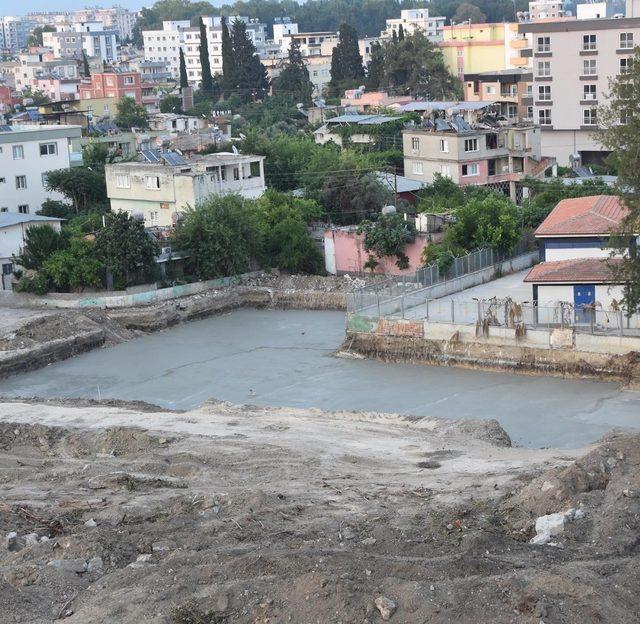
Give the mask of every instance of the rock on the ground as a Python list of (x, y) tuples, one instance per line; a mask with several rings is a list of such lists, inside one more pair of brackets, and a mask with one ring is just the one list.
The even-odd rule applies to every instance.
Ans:
[(385, 596), (380, 596), (375, 599), (375, 605), (380, 613), (383, 620), (387, 621), (391, 619), (397, 608), (396, 603), (392, 600)]

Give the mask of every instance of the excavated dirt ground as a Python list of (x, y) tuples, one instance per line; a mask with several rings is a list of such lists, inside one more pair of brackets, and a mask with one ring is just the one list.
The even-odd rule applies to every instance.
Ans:
[[(0, 403), (0, 530), (6, 537), (0, 551), (0, 623), (141, 623), (164, 624), (259, 623), (375, 623), (383, 619), (374, 602), (383, 595), (396, 605), (389, 621), (401, 623), (631, 623), (640, 621), (640, 497), (640, 435), (614, 433), (576, 459), (551, 450), (515, 449), (495, 421), (450, 421), (367, 413), (325, 413), (315, 410), (272, 409), (211, 403), (188, 413), (167, 412), (151, 406), (52, 401)], [(555, 546), (529, 544), (536, 516), (580, 507), (585, 514), (554, 539)]]

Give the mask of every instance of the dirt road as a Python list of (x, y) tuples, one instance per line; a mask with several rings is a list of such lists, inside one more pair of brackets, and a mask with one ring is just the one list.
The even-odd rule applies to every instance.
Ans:
[[(315, 410), (268, 409), (212, 403), (183, 414), (150, 407), (51, 402), (47, 403), (0, 403), (0, 528), (6, 540), (0, 552), (0, 622), (23, 622), (198, 624), (218, 622), (373, 623), (388, 617), (395, 623), (638, 622), (638, 581), (638, 436), (616, 435), (578, 461), (550, 450), (514, 449), (496, 422), (458, 422), (368, 413), (325, 413)], [(579, 506), (585, 514), (555, 540), (556, 546), (528, 544), (536, 516)]]

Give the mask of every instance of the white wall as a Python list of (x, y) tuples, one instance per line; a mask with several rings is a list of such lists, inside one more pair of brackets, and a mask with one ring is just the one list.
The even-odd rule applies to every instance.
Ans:
[(545, 248), (545, 261), (548, 262), (572, 259), (591, 258), (602, 258), (607, 259), (610, 255), (611, 249), (589, 248), (567, 248), (553, 249)]
[(40, 220), (29, 223), (21, 224), (17, 224), (0, 228), (0, 262), (12, 261), (13, 255), (19, 254), (24, 242), (24, 234), (30, 227), (48, 225), (59, 231), (61, 230), (60, 222), (55, 220), (51, 221), (43, 221)]
[(573, 285), (539, 285), (538, 290), (538, 306), (549, 306), (553, 305), (559, 301), (568, 302), (574, 302), (574, 296)]

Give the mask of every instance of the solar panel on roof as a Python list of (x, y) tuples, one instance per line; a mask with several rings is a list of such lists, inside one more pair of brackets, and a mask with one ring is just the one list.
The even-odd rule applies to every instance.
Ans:
[(0, 132), (9, 132), (13, 130), (13, 129), (11, 126), (7, 125), (0, 125)]
[(179, 154), (175, 152), (166, 152), (162, 154), (162, 158), (170, 165), (175, 166), (180, 166), (188, 164), (186, 160)]
[(436, 130), (439, 131), (447, 131), (451, 129), (449, 123), (445, 120), (441, 118), (436, 118), (435, 121)]
[(158, 155), (152, 150), (145, 150), (141, 151), (142, 156), (149, 162), (152, 163), (159, 163), (160, 159)]

